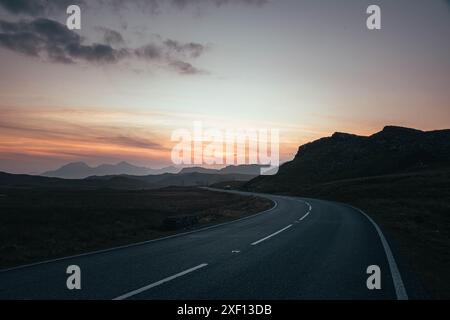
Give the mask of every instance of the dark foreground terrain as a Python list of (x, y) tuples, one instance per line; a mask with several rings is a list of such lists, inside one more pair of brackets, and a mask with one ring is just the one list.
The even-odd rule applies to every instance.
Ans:
[(268, 209), (272, 206), (272, 202), (266, 199), (214, 192), (195, 188), (168, 188), (157, 190), (130, 191), (118, 190), (23, 189), (0, 188), (0, 267), (7, 267), (122, 245), (151, 239), (238, 218)]

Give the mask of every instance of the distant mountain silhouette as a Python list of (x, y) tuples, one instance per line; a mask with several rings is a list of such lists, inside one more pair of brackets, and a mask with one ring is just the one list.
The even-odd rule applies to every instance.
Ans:
[(250, 164), (252, 165), (236, 165), (238, 166), (231, 165), (224, 168), (220, 170), (220, 173), (223, 174), (234, 173), (239, 174), (256, 175), (260, 175), (260, 171), (263, 166), (255, 164)]
[(192, 173), (215, 174), (234, 174), (251, 175), (255, 176), (259, 175), (261, 166), (257, 165), (248, 165), (228, 166), (219, 170), (220, 169), (211, 169), (200, 167), (190, 167), (181, 169), (171, 166), (160, 169), (153, 169), (145, 167), (138, 167), (123, 161), (116, 164), (103, 164), (92, 168), (83, 162), (75, 162), (69, 163), (55, 170), (42, 173), (41, 176), (68, 179), (82, 179), (93, 176), (99, 176), (128, 175), (137, 176), (158, 175), (166, 173), (178, 173), (183, 174)]
[(256, 176), (260, 175), (260, 170), (263, 166), (255, 164), (249, 165), (233, 165), (227, 166), (221, 169), (211, 169), (200, 167), (194, 167), (184, 168), (179, 172), (182, 174), (188, 173), (192, 173), (196, 172), (197, 173), (220, 174), (237, 174), (252, 175)]
[(123, 161), (114, 165), (115, 164), (103, 164), (92, 168), (83, 162), (75, 162), (67, 164), (56, 170), (52, 171), (48, 171), (41, 174), (42, 176), (63, 178), (68, 179), (82, 179), (91, 176), (122, 175), (120, 174), (135, 175), (156, 175), (166, 173), (176, 173), (180, 170), (172, 166), (160, 169), (154, 169), (135, 166)]
[(255, 177), (255, 175), (249, 175), (232, 173), (226, 174), (215, 174), (207, 173), (189, 172), (191, 173), (167, 174), (160, 175), (138, 176), (125, 176), (125, 177), (143, 181), (153, 186), (157, 187), (180, 186), (209, 186), (216, 183), (227, 181), (248, 181)]
[(0, 172), (0, 188), (42, 188), (51, 189), (55, 188), (82, 189), (95, 189), (104, 188), (133, 190), (162, 188), (172, 186), (207, 186), (226, 181), (239, 181), (243, 182), (251, 180), (256, 175), (234, 174), (211, 174), (194, 172), (181, 174), (182, 173), (174, 174), (168, 173), (156, 175), (137, 176), (131, 175), (90, 176), (84, 179), (66, 179), (50, 177), (11, 174)]
[(215, 169), (211, 169), (200, 167), (186, 167), (188, 168), (183, 168), (180, 172), (180, 174), (195, 173), (201, 173), (212, 174), (216, 174), (220, 171)]
[(305, 186), (331, 181), (354, 178), (406, 172), (446, 167), (450, 167), (450, 130), (442, 130), (426, 132), (414, 129), (392, 126), (387, 126), (381, 131), (368, 137), (338, 132), (329, 137), (323, 138), (301, 146), (293, 160), (282, 165), (275, 176), (260, 176), (248, 182), (243, 188), (251, 190), (270, 192), (288, 191), (300, 185)]

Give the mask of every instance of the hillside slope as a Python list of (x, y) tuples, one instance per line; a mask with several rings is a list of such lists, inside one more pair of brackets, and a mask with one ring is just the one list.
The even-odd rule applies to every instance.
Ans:
[(442, 130), (426, 132), (408, 128), (388, 126), (381, 131), (368, 137), (342, 133), (336, 133), (329, 137), (323, 138), (304, 145), (300, 147), (297, 154), (293, 160), (281, 166), (277, 175), (271, 176), (261, 176), (254, 179), (245, 185), (245, 189), (256, 191), (272, 192), (289, 191), (302, 186), (338, 180), (398, 173), (445, 167), (450, 167), (450, 130)]

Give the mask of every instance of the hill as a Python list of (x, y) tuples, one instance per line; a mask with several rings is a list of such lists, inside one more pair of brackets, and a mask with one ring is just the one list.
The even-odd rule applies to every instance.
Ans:
[(300, 187), (331, 181), (355, 178), (424, 170), (446, 167), (450, 167), (450, 130), (431, 131), (427, 132), (403, 127), (387, 126), (381, 131), (368, 137), (338, 132), (329, 137), (323, 138), (301, 146), (293, 160), (281, 166), (278, 173), (273, 176), (260, 176), (247, 183), (244, 188), (249, 190), (271, 192), (290, 191)]

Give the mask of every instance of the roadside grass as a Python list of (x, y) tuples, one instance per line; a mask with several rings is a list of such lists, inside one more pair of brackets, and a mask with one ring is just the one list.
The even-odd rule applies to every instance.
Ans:
[(101, 190), (22, 189), (0, 189), (0, 264), (0, 269), (29, 263), (149, 240), (214, 224), (236, 219), (268, 209), (273, 205), (271, 201), (261, 198), (214, 192), (196, 188), (167, 188), (156, 190), (128, 191), (107, 189)]

